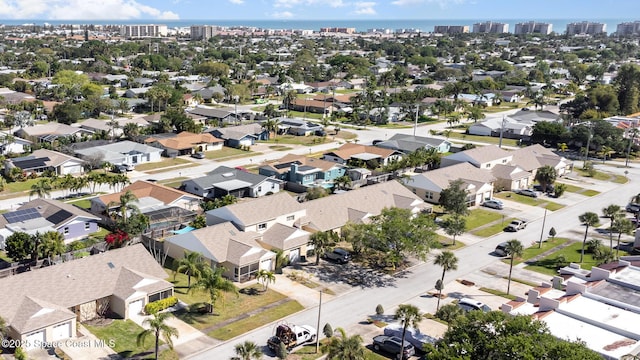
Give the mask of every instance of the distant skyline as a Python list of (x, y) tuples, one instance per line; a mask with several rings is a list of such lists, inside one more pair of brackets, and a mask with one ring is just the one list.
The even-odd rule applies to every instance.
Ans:
[(640, 1), (636, 0), (435, 0), (360, 0), (354, 1), (344, 0), (167, 0), (0, 0), (0, 20), (97, 20), (157, 20), (358, 20), (415, 19), (434, 20), (457, 19), (489, 20), (496, 19), (568, 19), (583, 20), (636, 18), (640, 19)]

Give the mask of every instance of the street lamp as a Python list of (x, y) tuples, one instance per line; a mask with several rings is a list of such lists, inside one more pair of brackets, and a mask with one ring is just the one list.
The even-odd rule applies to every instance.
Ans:
[(629, 167), (628, 163), (629, 165), (631, 147), (635, 139), (636, 134), (637, 136), (638, 131), (637, 127), (631, 130), (631, 137), (629, 140), (626, 157), (625, 163), (625, 167)]
[(238, 117), (237, 108), (237, 104), (239, 100), (239, 96), (238, 95), (234, 95), (236, 96), (233, 96), (234, 101), (235, 105), (234, 103), (235, 111), (234, 109), (235, 115), (235, 120), (237, 126), (238, 124)]

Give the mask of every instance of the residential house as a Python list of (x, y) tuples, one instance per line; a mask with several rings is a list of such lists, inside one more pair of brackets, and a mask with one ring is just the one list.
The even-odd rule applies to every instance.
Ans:
[(124, 97), (129, 98), (140, 98), (144, 97), (147, 92), (152, 88), (150, 87), (140, 87), (138, 88), (133, 88), (127, 89), (123, 95)]
[(28, 140), (17, 137), (14, 137), (8, 134), (0, 133), (0, 155), (19, 154), (26, 152), (31, 148), (32, 142)]
[[(268, 250), (282, 250), (291, 262), (298, 262), (302, 256), (306, 256), (307, 246), (309, 233), (299, 229), (305, 220), (306, 212), (303, 206), (287, 193), (283, 192), (258, 199), (252, 201), (242, 202), (205, 212), (208, 226), (230, 221), (241, 231), (250, 231), (259, 233), (272, 240), (260, 244)], [(276, 248), (274, 244), (286, 238), (285, 248)]]
[[(123, 134), (124, 126), (130, 123), (134, 123), (140, 128), (144, 128), (150, 125), (147, 121), (139, 117), (131, 119), (127, 118), (117, 118), (110, 120), (103, 120), (91, 118), (85, 120), (77, 123), (81, 128), (88, 130), (94, 133), (100, 132), (104, 132), (115, 138), (120, 138)], [(115, 121), (112, 126), (111, 121)]]
[(21, 128), (14, 132), (15, 135), (21, 138), (29, 140), (33, 142), (46, 142), (53, 143), (56, 139), (64, 137), (74, 137), (79, 138), (84, 135), (90, 135), (94, 132), (78, 127), (74, 127), (62, 123), (50, 122), (45, 124), (41, 124)]
[(283, 94), (291, 90), (295, 91), (299, 94), (307, 94), (313, 92), (314, 88), (310, 86), (306, 85), (302, 83), (285, 83), (278, 86), (278, 87)]
[(573, 170), (573, 162), (555, 153), (550, 149), (539, 144), (535, 144), (530, 146), (522, 148), (512, 151), (513, 154), (513, 158), (512, 162), (520, 166), (528, 171), (532, 172), (532, 176), (535, 176), (536, 171), (541, 167), (547, 165), (555, 169), (558, 176), (565, 176)]
[(191, 210), (197, 209), (200, 197), (180, 190), (153, 182), (139, 180), (123, 188), (121, 192), (102, 195), (95, 197), (91, 199), (91, 213), (103, 215), (108, 209), (112, 210), (120, 204), (120, 197), (129, 190), (138, 199), (131, 204), (136, 206), (140, 212), (145, 213), (170, 207), (177, 207), (182, 209)]
[(260, 245), (259, 240), (265, 235), (250, 231), (246, 232), (240, 231), (230, 222), (222, 222), (222, 223), (191, 231), (187, 233), (165, 238), (164, 245), (165, 252), (174, 259), (179, 260), (183, 258), (186, 252), (198, 252), (208, 266), (215, 267), (221, 267), (225, 270), (222, 276), (237, 282), (244, 282), (254, 278), (259, 270), (273, 271), (275, 267), (275, 253), (265, 249)]
[(346, 167), (338, 163), (309, 157), (301, 155), (290, 154), (278, 160), (267, 163), (259, 167), (259, 173), (265, 176), (274, 177), (281, 180), (309, 187), (320, 186), (326, 188), (331, 188), (335, 179), (345, 175)]
[(513, 159), (513, 153), (503, 149), (495, 145), (478, 147), (446, 156), (441, 159), (441, 166), (442, 168), (462, 162), (467, 162), (478, 168), (482, 169), (491, 170), (495, 165), (502, 164), (509, 164)]
[(320, 135), (324, 132), (323, 127), (319, 124), (308, 121), (304, 119), (296, 118), (277, 118), (275, 119), (278, 123), (278, 131), (282, 133), (287, 133), (298, 136)]
[(51, 171), (57, 175), (65, 175), (69, 174), (74, 175), (82, 174), (84, 171), (84, 161), (80, 159), (58, 152), (46, 149), (40, 149), (27, 156), (15, 158), (6, 159), (4, 163), (4, 171), (5, 175), (9, 175), (12, 168), (20, 168), (23, 172), (30, 173), (40, 174), (46, 171)]
[(260, 124), (253, 123), (251, 124), (210, 129), (206, 131), (217, 138), (224, 140), (224, 145), (229, 147), (238, 148), (245, 146), (253, 146), (257, 140), (269, 140), (269, 131), (263, 128)]
[(489, 169), (478, 168), (467, 162), (463, 162), (457, 164), (418, 174), (403, 180), (404, 185), (415, 194), (422, 199), (430, 203), (439, 204), (441, 192), (449, 187), (452, 181), (459, 180), (463, 181), (463, 187), (467, 193), (467, 205), (471, 206), (483, 204), (484, 200), (492, 197), (494, 189), (494, 184), (496, 180)]
[(439, 138), (415, 136), (402, 134), (395, 134), (387, 140), (374, 144), (377, 147), (396, 150), (406, 154), (414, 152), (419, 149), (424, 149), (428, 150), (433, 149), (439, 153), (446, 153), (450, 152), (451, 144), (448, 140)]
[(134, 165), (162, 161), (161, 157), (162, 149), (126, 140), (119, 142), (87, 147), (76, 147), (74, 151), (75, 155), (83, 159), (98, 157), (103, 161), (113, 164), (129, 164)]
[(24, 232), (29, 234), (42, 233), (50, 231), (56, 231), (63, 235), (65, 240), (65, 245), (76, 240), (83, 239), (100, 230), (97, 223), (99, 218), (77, 207), (56, 200), (39, 198), (30, 201), (21, 206), (16, 210), (0, 215), (0, 249), (4, 249), (4, 243), (7, 237), (16, 232)]
[(168, 276), (166, 272), (146, 250), (143, 245), (139, 244), (63, 263), (18, 274), (0, 279), (0, 288), (11, 290), (0, 292), (0, 315), (6, 322), (9, 337), (25, 345), (25, 350), (29, 351), (38, 348), (44, 343), (53, 343), (76, 337), (78, 321), (87, 321), (100, 316), (109, 311), (125, 319), (138, 315), (147, 303), (173, 296), (173, 285), (165, 280)]
[(199, 94), (205, 102), (212, 102), (216, 97), (223, 98), (226, 94), (226, 89), (219, 85), (209, 87), (198, 90), (192, 92), (192, 95)]
[(463, 93), (458, 95), (458, 99), (469, 103), (481, 105), (489, 107), (493, 106), (496, 96), (494, 93), (476, 94), (469, 94)]
[(550, 282), (544, 282), (526, 292), (524, 296), (517, 296), (516, 299), (502, 305), (501, 310), (506, 313), (514, 315), (526, 315), (542, 322), (552, 335), (560, 339), (583, 342), (585, 346), (598, 353), (605, 359), (622, 359), (632, 354), (636, 355), (640, 353), (640, 298), (636, 295), (640, 284), (640, 256), (622, 256), (620, 260), (594, 267), (590, 270), (582, 269), (579, 264), (573, 264), (559, 269), (559, 275), (554, 277)]
[(278, 193), (282, 187), (282, 181), (277, 179), (272, 176), (267, 176), (255, 174), (246, 171), (224, 166), (220, 166), (203, 177), (183, 181), (181, 188), (186, 192), (206, 198), (212, 199), (222, 197), (226, 195), (232, 195), (238, 198), (253, 197), (261, 197), (267, 195)]
[(325, 153), (321, 158), (322, 160), (329, 161), (341, 164), (357, 164), (366, 163), (371, 168), (376, 168), (381, 165), (386, 165), (391, 161), (398, 160), (404, 155), (395, 149), (387, 149), (375, 146), (371, 146), (352, 143), (346, 143), (335, 150)]
[(295, 111), (322, 114), (330, 115), (334, 111), (338, 110), (338, 108), (330, 102), (325, 101), (321, 101), (303, 98), (294, 98), (289, 105), (289, 109)]
[(208, 152), (222, 149), (224, 141), (225, 140), (219, 139), (208, 133), (202, 133), (198, 134), (184, 131), (178, 134), (170, 133), (153, 135), (145, 140), (146, 144), (163, 149), (165, 156), (172, 157), (183, 155), (188, 155), (197, 152)]
[(197, 106), (197, 107), (187, 110), (188, 114), (206, 117), (208, 123), (223, 124), (229, 124), (238, 123), (240, 119), (231, 108), (213, 108), (201, 106)]
[(533, 128), (534, 124), (523, 122), (519, 122), (509, 117), (502, 118), (490, 118), (478, 123), (472, 124), (468, 129), (468, 134), (474, 135), (500, 137), (502, 132), (502, 138), (519, 139), (526, 140), (530, 138), (533, 133)]
[(302, 229), (312, 232), (321, 231), (333, 231), (339, 233), (341, 228), (348, 223), (360, 223), (367, 222), (369, 217), (379, 215), (384, 208), (394, 208), (410, 209), (412, 213), (431, 212), (431, 207), (416, 195), (397, 181), (388, 181), (325, 197), (306, 202), (302, 204), (306, 210), (306, 216), (301, 223)]

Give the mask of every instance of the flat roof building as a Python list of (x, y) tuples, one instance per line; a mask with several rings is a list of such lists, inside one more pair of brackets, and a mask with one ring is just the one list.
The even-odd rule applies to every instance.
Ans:
[(616, 34), (616, 35), (620, 36), (639, 35), (640, 33), (640, 21), (635, 21), (633, 22), (624, 22), (617, 25)]
[(594, 22), (583, 21), (581, 22), (575, 22), (567, 24), (566, 29), (566, 35), (593, 35), (606, 34), (606, 24)]
[(469, 31), (469, 26), (465, 25), (436, 25), (438, 26), (434, 26), (434, 33), (445, 34), (453, 34), (468, 33)]
[(527, 22), (517, 23), (515, 26), (514, 34), (518, 35), (527, 34), (540, 34), (547, 35), (552, 32), (552, 24), (548, 23), (544, 23), (532, 21)]
[(509, 24), (496, 22), (486, 21), (488, 22), (484, 22), (478, 23), (473, 24), (472, 33), (505, 33), (509, 32)]
[(122, 25), (120, 29), (120, 33), (122, 37), (129, 38), (139, 38), (158, 37), (167, 36), (168, 32), (167, 25), (146, 24), (144, 25)]

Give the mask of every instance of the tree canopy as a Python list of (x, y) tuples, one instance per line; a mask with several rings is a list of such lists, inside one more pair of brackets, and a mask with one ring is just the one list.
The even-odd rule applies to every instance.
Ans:
[(469, 211), (467, 207), (467, 198), (468, 194), (465, 188), (463, 181), (458, 179), (450, 182), (449, 187), (441, 191), (440, 198), (440, 204), (444, 207), (446, 211), (456, 214), (462, 215), (466, 215)]

